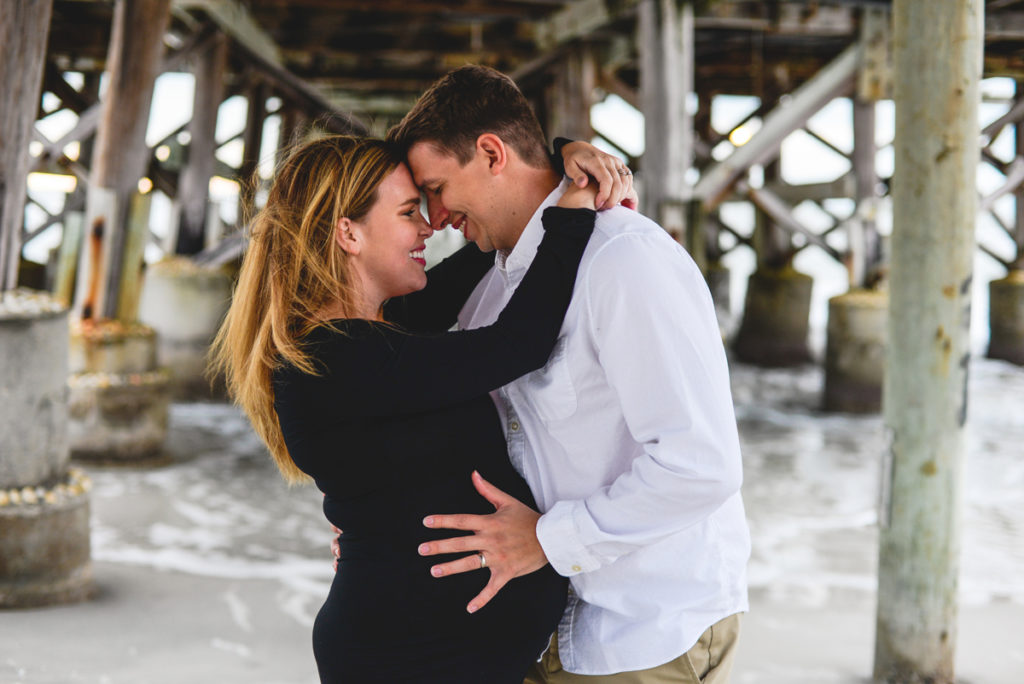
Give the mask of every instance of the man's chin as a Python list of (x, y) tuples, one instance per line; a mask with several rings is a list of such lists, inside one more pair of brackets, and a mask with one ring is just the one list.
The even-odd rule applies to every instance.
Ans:
[(463, 236), (467, 241), (472, 242), (483, 252), (491, 252), (495, 251), (495, 247), (490, 241), (479, 236), (470, 236), (463, 233)]

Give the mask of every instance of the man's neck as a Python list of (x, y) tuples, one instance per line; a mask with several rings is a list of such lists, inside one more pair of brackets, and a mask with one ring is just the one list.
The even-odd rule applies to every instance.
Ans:
[(511, 240), (509, 246), (502, 251), (511, 251), (521, 236), (530, 220), (542, 203), (558, 186), (562, 179), (552, 168), (540, 169), (528, 166), (523, 166), (516, 180), (517, 194), (517, 201), (513, 204), (507, 224), (515, 228), (509, 231)]

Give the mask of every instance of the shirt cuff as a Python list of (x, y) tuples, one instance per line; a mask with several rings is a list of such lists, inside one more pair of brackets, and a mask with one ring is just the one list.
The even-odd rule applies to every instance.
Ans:
[(578, 528), (575, 521), (575, 510), (577, 506), (582, 506), (582, 502), (561, 501), (557, 503), (546, 513), (539, 518), (536, 529), (538, 540), (542, 547), (549, 562), (558, 574), (568, 577), (584, 572), (592, 571), (602, 567), (599, 559), (587, 549), (580, 539)]

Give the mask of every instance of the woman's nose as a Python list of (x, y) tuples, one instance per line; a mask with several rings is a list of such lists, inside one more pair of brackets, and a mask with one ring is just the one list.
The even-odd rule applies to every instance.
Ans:
[(431, 236), (434, 231), (430, 222), (429, 224), (425, 218), (420, 223), (420, 228), (418, 232), (418, 235), (426, 238)]

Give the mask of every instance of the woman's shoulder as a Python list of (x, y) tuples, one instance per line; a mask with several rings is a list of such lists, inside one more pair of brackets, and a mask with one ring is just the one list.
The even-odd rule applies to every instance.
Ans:
[[(394, 346), (396, 338), (403, 334), (400, 329), (387, 323), (364, 319), (349, 318), (328, 320), (311, 329), (300, 338), (299, 343), (303, 351), (318, 370), (317, 375), (329, 374), (343, 368), (347, 370), (363, 367), (376, 356), (388, 353)], [(302, 369), (285, 362), (280, 369), (282, 374), (302, 373)]]
[[(317, 375), (321, 371), (326, 357), (331, 356), (334, 350), (348, 347), (357, 339), (362, 336), (362, 326), (350, 319), (338, 319), (324, 322), (298, 335), (296, 343), (303, 356), (317, 368)], [(274, 372), (275, 378), (309, 375), (305, 370), (280, 355)]]
[(400, 328), (388, 322), (357, 318), (342, 318), (327, 320), (310, 330), (302, 339), (304, 344), (309, 345), (311, 351), (322, 348), (329, 348), (333, 346), (353, 346), (372, 345), (388, 339), (396, 335), (403, 334)]

